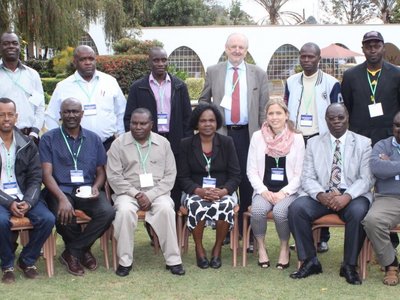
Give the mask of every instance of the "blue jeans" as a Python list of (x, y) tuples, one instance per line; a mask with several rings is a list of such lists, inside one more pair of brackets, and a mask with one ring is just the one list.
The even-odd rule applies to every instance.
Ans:
[[(40, 251), (44, 243), (52, 231), (55, 223), (55, 216), (49, 211), (44, 203), (39, 200), (36, 205), (29, 210), (26, 215), (30, 220), (34, 228), (29, 231), (29, 242), (23, 249), (20, 254), (20, 259), (28, 266), (34, 265), (40, 254)], [(9, 220), (11, 216), (11, 212), (6, 208), (0, 205), (0, 252), (1, 268), (6, 269), (14, 266), (15, 253), (13, 252), (12, 235), (10, 228), (11, 228), (11, 224)]]

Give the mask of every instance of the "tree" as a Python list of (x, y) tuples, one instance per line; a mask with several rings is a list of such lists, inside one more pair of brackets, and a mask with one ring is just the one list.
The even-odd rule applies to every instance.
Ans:
[(285, 23), (285, 19), (290, 19), (288, 20), (293, 21), (297, 24), (304, 22), (304, 17), (297, 13), (292, 11), (281, 11), (283, 5), (287, 3), (290, 0), (253, 0), (262, 6), (266, 10), (268, 14), (268, 18), (267, 23), (272, 25), (283, 24)]
[(329, 16), (347, 24), (362, 24), (364, 23), (376, 15), (376, 6), (369, 0), (321, 0), (321, 6)]
[(398, 5), (399, 1), (395, 0), (372, 0), (372, 1), (377, 7), (379, 11), (378, 15), (383, 22), (386, 23), (391, 23), (395, 20), (393, 20), (393, 16), (395, 13), (395, 9)]
[(254, 24), (254, 22), (250, 16), (245, 12), (241, 9), (241, 4), (240, 0), (232, 0), (229, 10), (229, 17), (233, 24), (234, 25), (243, 25)]

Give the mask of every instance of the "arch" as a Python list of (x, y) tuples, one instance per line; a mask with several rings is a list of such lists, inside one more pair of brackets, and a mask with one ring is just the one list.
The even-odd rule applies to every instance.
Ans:
[(91, 47), (94, 51), (96, 55), (96, 57), (99, 53), (95, 43), (91, 36), (86, 32), (81, 36), (81, 37), (78, 43), (78, 45), (86, 45)]
[[(255, 64), (255, 62), (252, 56), (249, 51), (248, 51), (244, 60), (246, 60), (244, 61), (251, 64)], [(224, 51), (221, 55), (218, 61), (218, 63), (223, 62), (227, 60), (227, 57), (225, 51)]]
[(200, 78), (205, 76), (204, 67), (199, 57), (195, 51), (190, 48), (186, 46), (181, 46), (174, 50), (169, 56), (168, 60), (170, 65), (174, 65), (177, 70), (183, 71), (187, 73), (189, 77), (196, 78)]
[(285, 80), (296, 72), (296, 68), (299, 64), (299, 50), (294, 46), (290, 44), (284, 44), (277, 49), (272, 56), (267, 68), (267, 72), (269, 80)]
[(385, 43), (385, 50), (384, 59), (389, 62), (396, 65), (400, 65), (400, 51), (398, 47), (392, 43)]

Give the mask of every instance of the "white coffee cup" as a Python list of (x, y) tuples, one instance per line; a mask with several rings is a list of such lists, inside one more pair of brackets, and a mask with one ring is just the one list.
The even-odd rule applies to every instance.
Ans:
[(92, 195), (92, 187), (90, 186), (79, 186), (81, 187), (77, 188), (76, 192), (78, 196), (79, 198), (79, 196), (84, 197), (88, 197)]

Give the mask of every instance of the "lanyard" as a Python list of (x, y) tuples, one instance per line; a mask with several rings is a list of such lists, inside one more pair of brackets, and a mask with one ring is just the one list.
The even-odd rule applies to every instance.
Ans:
[(165, 89), (165, 85), (162, 83), (166, 82), (167, 79), (160, 84), (155, 80), (153, 81), (156, 85), (158, 88), (159, 99), (161, 113), (165, 112), (164, 111), (164, 101)]
[(373, 86), (371, 82), (370, 75), (367, 69), (367, 77), (369, 84), (372, 95), (371, 96), (371, 102), (375, 103), (375, 96), (376, 90), (378, 83), (378, 81), (381, 75), (382, 71), (382, 69), (379, 73), (378, 77), (376, 81), (376, 84)]
[(75, 170), (79, 170), (77, 168), (77, 161), (83, 142), (83, 137), (81, 137), (81, 139), (80, 144), (78, 148), (77, 153), (73, 153), (68, 142), (66, 137), (62, 129), (62, 127), (60, 127), (61, 132), (65, 142), (73, 160), (74, 164), (74, 166)]
[(10, 149), (10, 151), (9, 152), (3, 143), (2, 145), (7, 155), (6, 156), (6, 170), (8, 182), (12, 181), (11, 180), (11, 176), (13, 165), (13, 159), (10, 154), (13, 153), (13, 144), (11, 144)]
[(136, 139), (135, 142), (135, 143), (137, 150), (138, 151), (141, 163), (144, 173), (144, 174), (148, 173), (146, 171), (146, 162), (148, 158), (151, 148), (151, 138), (149, 135), (148, 142), (148, 149), (146, 154), (143, 158), (143, 155), (140, 149), (141, 148), (139, 144), (139, 143), (136, 142)]
[(206, 168), (205, 168), (208, 173), (208, 178), (211, 178), (210, 174), (211, 166), (211, 162), (212, 158), (210, 157), (211, 158), (207, 158), (207, 156), (203, 153), (202, 152), (204, 159), (205, 157), (206, 164)]
[(18, 67), (19, 75), (17, 79), (14, 79), (14, 76), (11, 75), (12, 72), (3, 67), (3, 69), (5, 73), (12, 82), (20, 89), (25, 93), (29, 95), (30, 96), (32, 96), (32, 94), (26, 91), (23, 86), (22, 87), (19, 83), (22, 73), (20, 69)]
[[(236, 86), (238, 83), (240, 78), (239, 69), (240, 68), (237, 68), (238, 76), (236, 80), (237, 81), (233, 83), (232, 86), (232, 90), (231, 94), (233, 94), (234, 90), (235, 90)], [(235, 73), (235, 70), (234, 71)]]
[(274, 158), (276, 163), (276, 168), (279, 168), (279, 161), (280, 157), (276, 157), (278, 158)]
[(99, 79), (97, 80), (93, 86), (92, 90), (91, 90), (89, 94), (88, 89), (83, 87), (80, 81), (76, 76), (76, 74), (75, 73), (75, 78), (80, 88), (84, 93), (87, 97), (89, 103), (91, 102), (92, 98), (93, 95), (97, 87), (97, 85), (99, 81)]

